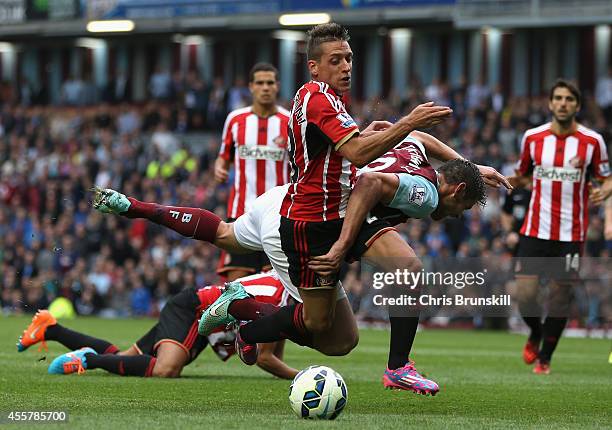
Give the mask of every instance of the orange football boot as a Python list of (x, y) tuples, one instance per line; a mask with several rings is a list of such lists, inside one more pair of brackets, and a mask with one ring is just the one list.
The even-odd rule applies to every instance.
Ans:
[(45, 340), (45, 333), (48, 326), (57, 324), (56, 320), (48, 310), (39, 310), (34, 316), (31, 323), (23, 333), (18, 340), (17, 345), (18, 352), (24, 351), (31, 346), (40, 342), (42, 342), (38, 350), (39, 352), (43, 349), (48, 350)]

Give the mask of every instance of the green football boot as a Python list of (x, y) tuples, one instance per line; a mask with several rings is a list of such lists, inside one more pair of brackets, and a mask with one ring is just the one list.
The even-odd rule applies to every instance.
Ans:
[(220, 295), (218, 299), (209, 306), (203, 313), (199, 321), (198, 331), (199, 335), (208, 336), (216, 327), (225, 326), (236, 321), (234, 317), (228, 313), (229, 307), (233, 301), (248, 298), (250, 297), (241, 283), (237, 281), (233, 281), (225, 284), (224, 292)]
[(110, 213), (119, 215), (128, 211), (131, 203), (125, 195), (111, 189), (104, 189), (97, 187), (93, 188), (94, 196), (92, 204), (95, 209), (103, 213)]

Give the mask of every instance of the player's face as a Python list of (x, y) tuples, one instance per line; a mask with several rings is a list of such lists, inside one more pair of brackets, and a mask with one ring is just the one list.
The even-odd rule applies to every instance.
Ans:
[(435, 211), (431, 214), (431, 218), (435, 220), (440, 220), (447, 217), (455, 218), (459, 218), (464, 212), (471, 209), (477, 202), (466, 201), (462, 199), (448, 198), (444, 198), (440, 200), (440, 201), (438, 206)]
[(319, 61), (311, 60), (308, 61), (309, 70), (313, 79), (326, 83), (335, 91), (340, 94), (350, 90), (351, 84), (351, 76), (353, 53), (347, 41), (331, 41), (322, 43), (320, 46), (322, 53), (321, 57)]
[(476, 203), (476, 201), (466, 200), (464, 196), (465, 183), (461, 183), (456, 185), (445, 185), (446, 190), (445, 190), (444, 194), (440, 194), (438, 206), (435, 211), (431, 214), (431, 218), (435, 220), (440, 220), (447, 217), (458, 218), (466, 211), (471, 209)]
[(570, 92), (568, 88), (560, 87), (554, 90), (552, 98), (549, 102), (549, 108), (551, 111), (555, 120), (563, 125), (571, 122), (574, 120), (576, 114), (579, 110), (578, 102), (574, 95)]
[(254, 74), (253, 81), (249, 83), (249, 89), (252, 95), (254, 104), (264, 105), (265, 106), (275, 104), (278, 92), (278, 83), (274, 72), (268, 71), (259, 71)]

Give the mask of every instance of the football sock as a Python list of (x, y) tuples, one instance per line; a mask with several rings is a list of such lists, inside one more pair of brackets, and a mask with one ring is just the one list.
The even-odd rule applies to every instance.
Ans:
[(258, 301), (254, 298), (247, 298), (233, 301), (227, 311), (235, 318), (243, 321), (256, 320), (258, 319), (274, 313), (278, 311), (279, 307), (269, 303), (263, 303)]
[(59, 324), (57, 324), (47, 327), (45, 334), (45, 340), (52, 340), (60, 343), (71, 350), (76, 350), (85, 347), (90, 347), (95, 350), (98, 354), (116, 354), (119, 350), (116, 346), (104, 340), (80, 333), (69, 329)]
[(542, 347), (538, 357), (541, 361), (550, 362), (553, 353), (556, 347), (568, 320), (567, 318), (551, 317), (547, 317), (544, 322), (543, 327), (543, 336)]
[(390, 346), (388, 360), (388, 369), (392, 370), (402, 367), (407, 363), (408, 359), (418, 327), (419, 317), (390, 317), (390, 323), (391, 327), (390, 336)]
[(206, 210), (197, 208), (166, 206), (155, 203), (150, 203), (142, 202), (131, 197), (128, 197), (131, 203), (130, 207), (127, 212), (123, 215), (129, 218), (144, 218), (153, 222), (171, 229), (186, 237), (209, 242), (214, 242), (217, 230), (221, 220), (218, 216), (211, 212)]
[(91, 353), (86, 353), (85, 356), (87, 365), (87, 369), (92, 369), (101, 368), (115, 374), (126, 376), (135, 376), (148, 377), (152, 376), (152, 372), (156, 362), (156, 358), (150, 355), (143, 355), (129, 356), (108, 354), (98, 355)]
[(244, 325), (240, 328), (240, 334), (243, 340), (248, 343), (266, 343), (278, 341), (284, 339), (289, 339), (295, 343), (304, 346), (312, 346), (312, 335), (306, 329), (303, 319), (302, 310), (303, 304), (299, 303), (278, 308), (277, 312), (256, 320)]
[(530, 329), (529, 342), (539, 343), (542, 338), (542, 325), (540, 317), (523, 317), (523, 319), (527, 325)]
[(519, 311), (525, 323), (531, 330), (529, 337), (529, 341), (538, 343), (542, 337), (542, 333), (541, 310), (539, 305), (535, 301), (531, 301), (526, 303), (519, 302)]

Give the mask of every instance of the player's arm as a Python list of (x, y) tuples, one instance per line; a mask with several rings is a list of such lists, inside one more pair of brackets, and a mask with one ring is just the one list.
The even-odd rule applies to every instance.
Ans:
[(531, 152), (530, 147), (531, 143), (527, 141), (527, 135), (523, 135), (520, 147), (521, 151), (514, 175), (507, 179), (514, 188), (526, 188), (532, 184), (532, 175), (534, 167), (534, 162), (531, 156)]
[[(421, 142), (426, 151), (426, 155), (443, 162), (455, 159), (463, 159), (465, 158), (449, 146), (430, 134), (416, 130), (411, 132), (409, 136), (414, 138)], [(492, 167), (484, 165), (477, 165), (485, 183), (489, 186), (497, 188), (503, 185), (508, 189), (513, 188), (508, 179)]]
[(388, 205), (394, 198), (399, 187), (399, 178), (394, 173), (368, 172), (360, 175), (349, 199), (346, 215), (339, 238), (325, 255), (312, 258), (309, 263), (309, 268), (323, 276), (327, 276), (337, 272), (348, 251), (353, 244), (356, 237), (369, 212), (379, 203)]
[(443, 106), (434, 106), (433, 102), (429, 102), (418, 106), (407, 115), (403, 117), (396, 123), (382, 131), (365, 135), (354, 134), (345, 139), (334, 142), (336, 150), (353, 164), (358, 167), (362, 167), (381, 156), (400, 142), (411, 132), (419, 128), (429, 128), (438, 124), (449, 117), (453, 113), (450, 108)]
[(282, 359), (284, 347), (284, 341), (260, 344), (259, 345), (257, 364), (260, 368), (272, 374), (273, 375), (283, 379), (293, 379), (298, 372), (297, 370), (288, 366)]
[(215, 160), (214, 171), (214, 178), (216, 182), (220, 183), (224, 183), (227, 181), (229, 174), (230, 160), (220, 157)]
[(501, 209), (500, 218), (502, 230), (507, 233), (512, 232), (514, 223), (514, 218), (512, 214), (513, 210), (514, 203), (512, 197), (510, 193), (506, 194), (504, 203)]
[(604, 236), (606, 240), (612, 241), (612, 198), (608, 198), (605, 209), (605, 223)]
[(598, 205), (603, 203), (607, 200), (612, 200), (612, 175), (602, 181), (601, 186), (597, 187), (591, 187), (589, 194), (589, 198), (592, 203)]
[(219, 183), (224, 183), (227, 181), (229, 174), (229, 169), (235, 144), (231, 130), (234, 117), (230, 114), (225, 121), (222, 134), (221, 145), (217, 159), (215, 160), (214, 171), (214, 180)]

